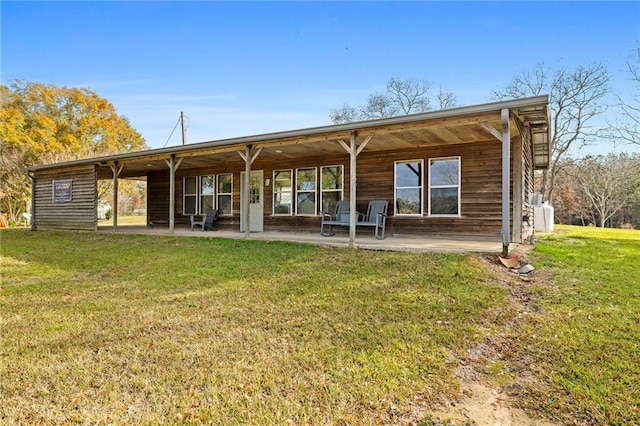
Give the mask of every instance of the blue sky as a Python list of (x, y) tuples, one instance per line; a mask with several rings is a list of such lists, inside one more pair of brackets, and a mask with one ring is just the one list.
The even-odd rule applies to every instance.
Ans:
[(640, 2), (134, 2), (1, 2), (2, 85), (14, 79), (87, 88), (112, 102), (153, 147), (181, 144), (179, 130), (168, 139), (182, 110), (188, 118), (187, 141), (194, 142), (327, 125), (330, 110), (347, 102), (353, 105), (363, 104), (369, 94), (382, 90), (389, 76), (424, 78), (456, 94), (461, 106), (489, 102), (491, 90), (504, 87), (514, 75), (542, 61), (554, 67), (561, 62), (569, 67), (595, 61), (606, 62), (613, 79), (612, 88), (623, 94), (632, 90), (623, 66), (640, 39)]

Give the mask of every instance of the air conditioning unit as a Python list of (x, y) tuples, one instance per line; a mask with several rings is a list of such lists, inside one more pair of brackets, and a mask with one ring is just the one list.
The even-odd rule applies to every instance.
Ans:
[(539, 193), (533, 193), (535, 194), (530, 194), (529, 199), (529, 204), (534, 207), (538, 207), (542, 206), (543, 200), (543, 195)]

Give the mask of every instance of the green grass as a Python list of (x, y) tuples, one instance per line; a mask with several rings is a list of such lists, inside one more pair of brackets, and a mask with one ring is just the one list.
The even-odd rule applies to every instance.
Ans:
[(527, 259), (537, 267), (532, 282), (522, 281), (530, 309), (511, 305), (509, 298), (520, 291), (487, 269), (478, 257), (450, 254), (369, 252), (276, 242), (86, 233), (31, 232), (20, 228), (0, 232), (2, 280), (0, 299), (2, 339), (0, 346), (0, 419), (2, 424), (67, 424), (71, 423), (128, 424), (195, 423), (236, 424), (385, 424), (432, 421), (428, 410), (445, 395), (458, 395), (460, 384), (454, 371), (469, 349), (498, 340), (499, 359), (485, 359), (480, 367), (494, 385), (517, 391), (517, 405), (564, 424), (640, 425), (640, 231), (561, 227), (554, 234), (543, 236)]
[(640, 231), (559, 226), (555, 233), (545, 237), (537, 244), (533, 258), (536, 268), (553, 271), (553, 277), (545, 291), (534, 295), (534, 302), (539, 304), (543, 311), (523, 324), (515, 341), (520, 342), (515, 359), (527, 359), (534, 367), (539, 384), (531, 389), (531, 393), (523, 405), (545, 412), (563, 423), (584, 422), (588, 424), (640, 424)]
[(463, 352), (497, 327), (489, 313), (505, 304), (507, 290), (492, 281), (476, 258), (452, 254), (421, 254), (356, 251), (288, 243), (178, 237), (136, 236), (111, 234), (35, 232), (17, 229), (2, 231), (1, 283), (2, 341), (0, 352), (0, 419), (7, 424), (59, 424), (78, 423), (151, 424), (185, 422), (224, 424), (381, 424), (420, 417), (416, 407), (426, 408), (444, 394), (456, 393), (458, 384), (453, 377), (454, 355)]

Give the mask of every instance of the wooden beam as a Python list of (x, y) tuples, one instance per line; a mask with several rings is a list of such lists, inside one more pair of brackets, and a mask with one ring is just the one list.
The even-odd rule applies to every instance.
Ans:
[(262, 152), (263, 148), (259, 148), (251, 158), (251, 164), (253, 164), (253, 163), (260, 154)]
[(360, 145), (357, 149), (356, 154), (356, 156), (360, 154), (361, 152), (369, 142), (370, 142), (374, 135), (372, 134), (370, 135), (368, 135), (365, 139)]
[(502, 134), (487, 122), (481, 122), (480, 125), (482, 127), (494, 136), (498, 141), (502, 141)]
[(350, 145), (345, 142), (344, 140), (340, 139), (337, 140), (337, 141), (344, 149), (349, 155), (351, 151)]

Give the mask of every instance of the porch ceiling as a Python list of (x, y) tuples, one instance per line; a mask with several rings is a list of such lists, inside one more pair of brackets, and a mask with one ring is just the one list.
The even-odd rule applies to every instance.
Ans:
[[(448, 144), (458, 144), (492, 140), (499, 142), (486, 127), (487, 124), (495, 129), (501, 129), (500, 113), (492, 113), (465, 117), (369, 128), (357, 131), (356, 143), (360, 144), (368, 136), (373, 135), (363, 152), (388, 151)], [(349, 155), (337, 140), (342, 140), (349, 144), (351, 131), (347, 132), (330, 132), (314, 135), (266, 140), (254, 145), (263, 149), (255, 162), (274, 161), (325, 156), (344, 155), (347, 160)], [(245, 164), (238, 151), (244, 151), (247, 142), (205, 149), (199, 148), (197, 143), (192, 145), (193, 150), (186, 150), (175, 154), (177, 158), (183, 158), (179, 169), (192, 168), (214, 168), (218, 165)], [(124, 166), (119, 178), (144, 178), (148, 172), (167, 170), (166, 161), (170, 155), (144, 155), (121, 162)], [(98, 163), (98, 179), (111, 179), (113, 175), (109, 166), (110, 162)], [(517, 133), (517, 126), (512, 126), (513, 132)]]

